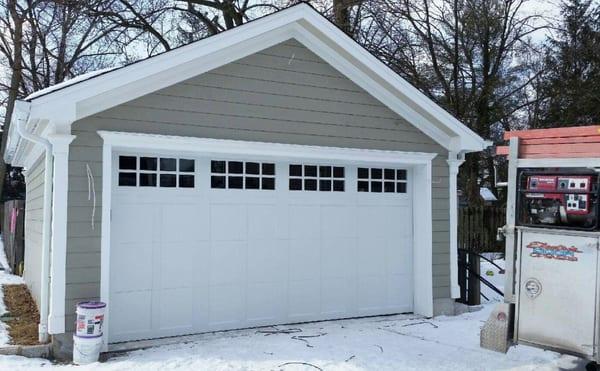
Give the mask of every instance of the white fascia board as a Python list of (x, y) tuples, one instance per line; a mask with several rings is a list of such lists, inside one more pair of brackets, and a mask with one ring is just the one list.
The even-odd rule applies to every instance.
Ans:
[(303, 159), (320, 159), (342, 161), (357, 163), (400, 163), (409, 165), (430, 163), (438, 154), (432, 153), (376, 150), (313, 146), (276, 143), (258, 142), (175, 136), (138, 133), (103, 131), (97, 131), (103, 139), (105, 144), (109, 145), (114, 149), (130, 149), (156, 151), (170, 151), (180, 153), (205, 153), (217, 155), (247, 155), (274, 158)]
[[(17, 146), (10, 156), (10, 161), (6, 161), (13, 166), (24, 167), (30, 167), (33, 163), (45, 150), (41, 145), (26, 140), (21, 137), (15, 129), (13, 136), (9, 136), (9, 140), (14, 141), (17, 145)], [(26, 130), (36, 135), (43, 135), (44, 127), (39, 120), (29, 120), (25, 126)], [(5, 162), (7, 156), (9, 158), (8, 147), (5, 153)], [(15, 120), (15, 126), (17, 125)]]
[(20, 166), (13, 163), (18, 154), (20, 147), (20, 137), (17, 132), (17, 122), (21, 120), (28, 120), (31, 103), (18, 100), (15, 103), (10, 122), (12, 123), (9, 128), (7, 141), (5, 150), (2, 155), (5, 162), (13, 165)]

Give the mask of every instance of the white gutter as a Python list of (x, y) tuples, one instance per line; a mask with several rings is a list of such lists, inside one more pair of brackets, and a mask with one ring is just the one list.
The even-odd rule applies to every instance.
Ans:
[(42, 257), (41, 268), (40, 299), (40, 322), (38, 327), (39, 339), (40, 344), (48, 342), (48, 316), (49, 312), (50, 270), (50, 243), (51, 239), (52, 197), (53, 162), (52, 145), (48, 140), (27, 131), (25, 127), (29, 117), (29, 105), (27, 105), (27, 116), (23, 119), (18, 119), (16, 125), (17, 133), (24, 139), (34, 143), (42, 145), (45, 149), (45, 167), (43, 209)]

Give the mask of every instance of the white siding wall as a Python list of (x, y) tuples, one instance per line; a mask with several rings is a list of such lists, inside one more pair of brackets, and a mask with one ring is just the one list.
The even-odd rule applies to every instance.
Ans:
[(32, 167), (25, 172), (26, 190), (25, 222), (24, 271), (24, 279), (30, 289), (34, 299), (39, 305), (41, 276), (40, 272), (41, 268), (42, 235), (43, 227), (44, 180), (45, 170), (45, 157), (41, 156)]

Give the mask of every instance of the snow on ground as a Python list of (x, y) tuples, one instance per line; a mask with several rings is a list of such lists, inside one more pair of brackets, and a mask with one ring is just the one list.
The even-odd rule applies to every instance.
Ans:
[[(503, 292), (505, 281), (505, 274), (500, 272), (498, 268), (489, 262), (481, 258), (480, 269), (480, 275), (501, 291)], [(481, 282), (481, 292), (488, 300), (482, 297), (481, 299), (482, 303), (494, 303), (503, 301), (503, 297)], [(500, 259), (496, 254), (484, 254), (488, 259), (492, 260), (495, 264), (503, 269), (505, 268), (505, 264), (504, 259)]]
[[(0, 237), (0, 268), (4, 268), (0, 272), (0, 286), (4, 284), (20, 284), (25, 283), (21, 277), (11, 274), (9, 270), (9, 266), (7, 261), (1, 236)], [(4, 346), (8, 344), (10, 340), (8, 335), (8, 331), (5, 323), (0, 320), (0, 346)], [(4, 315), (7, 311), (4, 303), (3, 290), (0, 289), (0, 316)]]
[[(195, 341), (131, 352), (115, 357), (104, 363), (96, 363), (86, 366), (55, 365), (45, 360), (10, 356), (0, 357), (0, 370), (37, 370), (41, 369), (114, 371), (163, 370), (317, 370), (313, 365), (325, 370), (537, 370), (582, 369), (583, 363), (571, 357), (561, 356), (555, 353), (524, 346), (513, 347), (506, 355), (485, 350), (479, 347), (479, 330), (494, 305), (485, 305), (481, 311), (454, 317), (439, 317), (429, 320), (410, 315), (404, 315), (324, 322), (276, 327), (280, 330), (287, 329), (291, 333), (265, 334), (277, 328), (244, 330), (201, 335)], [(294, 362), (304, 362), (308, 364), (298, 364)]]
[[(16, 356), (0, 356), (0, 371), (39, 370), (55, 369), (60, 371), (83, 370), (113, 371), (170, 370), (280, 370), (284, 371), (347, 370), (563, 370), (583, 370), (585, 362), (572, 357), (524, 346), (512, 347), (506, 355), (479, 348), (479, 331), (495, 304), (491, 303), (483, 306), (482, 310), (453, 317), (440, 316), (433, 319), (426, 319), (412, 315), (400, 315), (272, 327), (199, 335), (192, 341), (120, 354), (103, 363), (80, 366), (54, 364), (44, 359), (32, 359)], [(489, 270), (495, 271), (493, 276), (486, 276), (502, 289), (504, 276), (499, 274), (496, 267), (484, 263), (481, 270), (484, 275)], [(0, 271), (0, 282), (10, 277), (15, 278)], [(501, 300), (500, 296), (489, 294), (493, 303)]]

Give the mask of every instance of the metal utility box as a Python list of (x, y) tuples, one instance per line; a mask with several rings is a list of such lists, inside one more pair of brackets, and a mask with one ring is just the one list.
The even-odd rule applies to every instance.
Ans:
[[(497, 148), (497, 154), (508, 156), (507, 206), (507, 222), (501, 233), (505, 236), (506, 260), (505, 303), (499, 305), (482, 330), (481, 342), (483, 347), (505, 352), (510, 344), (525, 344), (585, 358), (596, 362), (600, 361), (600, 136), (600, 126), (518, 131), (504, 134), (510, 146)], [(492, 336), (493, 330), (502, 336)]]
[(597, 233), (577, 231), (542, 229), (527, 227), (518, 227), (518, 244), (517, 271), (515, 333), (515, 341), (593, 359), (597, 357), (598, 327), (597, 321), (599, 284), (598, 275), (598, 256), (599, 238)]

